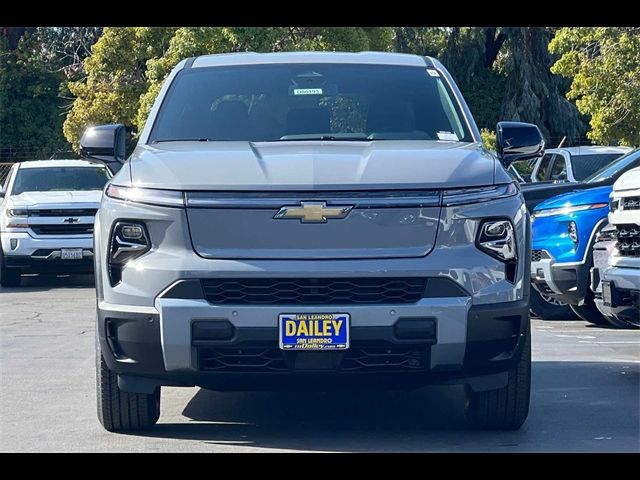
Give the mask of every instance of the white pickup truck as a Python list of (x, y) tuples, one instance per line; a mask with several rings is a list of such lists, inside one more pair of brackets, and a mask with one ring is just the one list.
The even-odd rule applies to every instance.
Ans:
[(93, 227), (95, 214), (99, 206), (103, 188), (111, 174), (103, 163), (84, 160), (45, 160), (16, 163), (11, 169), (0, 192), (0, 284), (4, 287), (20, 285), (21, 273), (90, 273), (93, 269)]
[[(592, 287), (596, 293), (596, 304), (601, 312), (613, 325), (624, 328), (640, 328), (640, 168), (634, 168), (621, 176), (615, 183), (610, 198), (609, 222), (613, 229), (609, 243), (604, 239), (598, 243), (603, 244), (600, 263), (596, 261), (592, 275)], [(594, 249), (594, 260), (596, 254)]]

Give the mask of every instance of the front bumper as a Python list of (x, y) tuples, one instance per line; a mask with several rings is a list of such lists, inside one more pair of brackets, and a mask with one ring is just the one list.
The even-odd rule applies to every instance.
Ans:
[(531, 279), (541, 292), (569, 304), (578, 305), (585, 300), (590, 285), (590, 270), (588, 262), (563, 263), (557, 263), (553, 257), (545, 250), (543, 250), (542, 258), (531, 263)]
[(599, 294), (596, 300), (599, 310), (606, 316), (617, 316), (625, 319), (635, 324), (640, 323), (640, 269), (619, 267), (607, 267), (600, 272), (600, 288)]
[[(23, 273), (56, 273), (60, 274), (77, 273), (91, 273), (93, 269), (93, 240), (91, 236), (60, 238), (34, 238), (27, 233), (19, 232), (3, 232), (1, 239), (5, 265), (10, 268), (19, 270)], [(75, 249), (82, 248), (84, 258), (76, 260), (61, 260), (61, 248)]]
[[(333, 385), (402, 385), (419, 386), (430, 383), (468, 383), (475, 389), (499, 388), (507, 382), (506, 373), (518, 358), (529, 326), (527, 300), (490, 305), (472, 305), (469, 297), (425, 298), (414, 304), (388, 305), (358, 305), (314, 307), (289, 306), (214, 306), (203, 300), (167, 298), (157, 298), (155, 307), (125, 307), (100, 303), (98, 311), (98, 335), (102, 354), (109, 368), (118, 373), (121, 387), (130, 391), (149, 391), (159, 385), (198, 386), (218, 390), (252, 390), (286, 388), (329, 388)], [(335, 311), (348, 312), (351, 316), (351, 346), (348, 351), (314, 352), (282, 352), (278, 347), (277, 317), (284, 312), (326, 313)], [(399, 321), (421, 319), (424, 330), (419, 336), (408, 339), (398, 335)], [(216, 331), (220, 337), (201, 336), (204, 331)]]

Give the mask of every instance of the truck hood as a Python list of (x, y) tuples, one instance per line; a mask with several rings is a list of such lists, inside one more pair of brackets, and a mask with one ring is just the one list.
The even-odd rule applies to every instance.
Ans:
[(614, 191), (620, 191), (629, 190), (640, 189), (640, 167), (630, 170), (625, 173), (615, 182), (613, 187)]
[(132, 185), (140, 187), (187, 190), (278, 190), (381, 189), (393, 187), (409, 188), (448, 188), (490, 185), (494, 183), (497, 160), (478, 144), (458, 142), (388, 140), (367, 142), (300, 141), (290, 142), (177, 142), (138, 146), (129, 161)]
[(609, 195), (612, 189), (612, 186), (603, 186), (594, 188), (570, 192), (555, 196), (538, 204), (535, 208), (535, 211), (547, 209), (565, 207), (579, 205), (583, 205), (599, 203), (608, 203), (609, 199)]
[(22, 194), (11, 196), (10, 201), (13, 207), (36, 207), (60, 205), (87, 204), (94, 204), (98, 206), (101, 200), (102, 190), (92, 190), (90, 191), (60, 191), (38, 192), (23, 192)]

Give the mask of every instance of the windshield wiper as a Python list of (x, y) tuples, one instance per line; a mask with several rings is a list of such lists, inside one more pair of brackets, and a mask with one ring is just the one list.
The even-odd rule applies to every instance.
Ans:
[(158, 143), (175, 142), (192, 141), (203, 142), (207, 142), (210, 140), (207, 138), (202, 138), (192, 138), (170, 139), (157, 139), (152, 142), (153, 143)]

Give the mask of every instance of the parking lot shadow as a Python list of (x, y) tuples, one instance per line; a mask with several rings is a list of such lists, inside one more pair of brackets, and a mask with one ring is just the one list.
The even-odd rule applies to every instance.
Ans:
[[(337, 451), (591, 451), (639, 451), (640, 419), (638, 409), (640, 398), (640, 365), (597, 362), (534, 362), (531, 408), (529, 418), (521, 430), (514, 432), (493, 432), (473, 431), (466, 423), (463, 410), (464, 399), (462, 387), (429, 387), (413, 391), (377, 392), (283, 393), (219, 393), (200, 389), (181, 413), (192, 421), (185, 423), (161, 423), (142, 435), (195, 440), (205, 443), (290, 450)], [(611, 432), (619, 433), (613, 439)]]
[(79, 274), (77, 275), (22, 275), (21, 287), (1, 288), (0, 292), (11, 292), (16, 293), (22, 291), (36, 292), (41, 291), (46, 291), (58, 288), (92, 288), (95, 286), (93, 274)]

